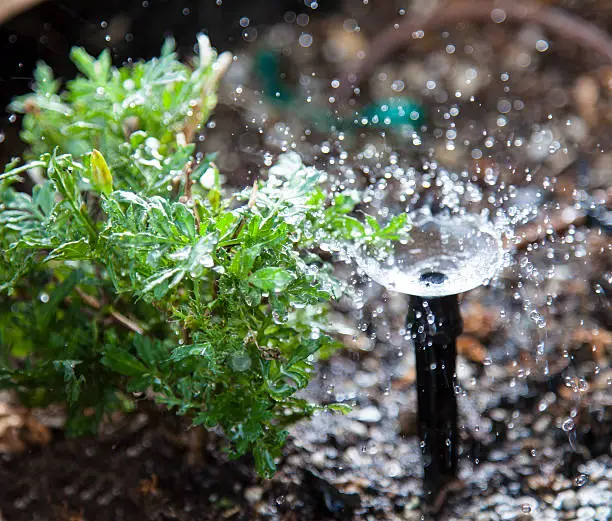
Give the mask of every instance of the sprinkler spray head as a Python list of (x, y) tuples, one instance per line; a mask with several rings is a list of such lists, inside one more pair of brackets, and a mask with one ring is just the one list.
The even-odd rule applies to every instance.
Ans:
[(415, 347), (418, 399), (418, 421), (424, 469), (424, 501), (434, 511), (452, 482), (456, 481), (458, 450), (456, 379), (456, 339), (461, 334), (462, 324), (457, 295), (480, 286), (493, 276), (501, 266), (502, 252), (500, 239), (491, 227), (474, 216), (451, 216), (440, 211), (434, 198), (428, 201), (429, 211), (413, 219), (409, 242), (395, 242), (389, 250), (368, 252), (367, 246), (356, 252), (356, 263), (373, 279), (388, 288), (409, 295), (409, 308), (406, 327), (411, 333)]

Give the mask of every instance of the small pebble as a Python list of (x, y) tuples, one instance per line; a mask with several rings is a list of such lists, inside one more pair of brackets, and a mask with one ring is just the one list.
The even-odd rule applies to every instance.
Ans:
[(261, 500), (263, 493), (263, 488), (259, 487), (247, 487), (244, 492), (244, 496), (249, 504), (254, 504)]
[(575, 490), (565, 490), (557, 495), (553, 502), (553, 507), (558, 510), (574, 511), (579, 507), (579, 502)]
[(377, 407), (373, 406), (367, 406), (361, 409), (357, 409), (354, 414), (353, 417), (359, 421), (366, 423), (377, 423), (382, 419), (382, 415), (381, 411)]
[(551, 418), (547, 415), (545, 415), (541, 417), (533, 424), (533, 429), (536, 433), (541, 434), (545, 433), (549, 426), (551, 421)]
[(321, 451), (315, 451), (311, 456), (311, 463), (319, 468), (323, 468), (325, 465), (326, 459), (325, 454)]
[(590, 520), (595, 518), (596, 512), (594, 508), (589, 506), (585, 507), (580, 507), (576, 513), (578, 519), (581, 520)]

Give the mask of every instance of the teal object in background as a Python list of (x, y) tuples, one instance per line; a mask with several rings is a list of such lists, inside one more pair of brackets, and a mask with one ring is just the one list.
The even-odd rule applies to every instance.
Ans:
[(262, 85), (264, 95), (271, 100), (284, 104), (292, 102), (295, 96), (291, 89), (285, 84), (282, 78), (281, 56), (278, 52), (271, 50), (262, 50), (256, 56), (255, 65), (255, 69)]
[(425, 112), (423, 106), (410, 98), (406, 97), (392, 97), (372, 103), (365, 107), (358, 117), (357, 122), (360, 126), (382, 129), (388, 129), (392, 130), (399, 127), (406, 126), (417, 128), (423, 124), (425, 119)]
[(400, 132), (408, 129), (417, 130), (425, 121), (425, 110), (423, 106), (413, 99), (405, 96), (394, 96), (373, 102), (369, 104), (357, 113), (356, 117), (344, 119), (337, 118), (329, 111), (306, 104), (297, 95), (297, 88), (287, 83), (284, 78), (280, 52), (270, 49), (263, 49), (255, 57), (255, 70), (262, 88), (264, 97), (276, 105), (282, 110), (287, 109), (290, 105), (293, 113), (306, 120), (310, 120), (317, 128), (328, 128), (332, 126), (347, 131), (357, 128), (367, 128)]

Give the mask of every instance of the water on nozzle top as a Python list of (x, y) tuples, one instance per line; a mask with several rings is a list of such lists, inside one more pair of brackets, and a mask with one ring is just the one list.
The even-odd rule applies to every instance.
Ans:
[(485, 224), (479, 217), (469, 216), (429, 215), (414, 221), (409, 241), (396, 241), (383, 247), (364, 244), (355, 249), (355, 258), (358, 266), (372, 279), (390, 289), (407, 294), (424, 297), (438, 297), (461, 293), (475, 288), (485, 283), (495, 275), (502, 265), (503, 254), (500, 237), (492, 227)]

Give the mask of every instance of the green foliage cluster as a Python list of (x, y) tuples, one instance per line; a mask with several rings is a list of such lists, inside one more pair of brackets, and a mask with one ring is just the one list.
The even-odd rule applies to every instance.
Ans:
[[(11, 109), (25, 114), (22, 137), (29, 145), (28, 164), (11, 163), (0, 176), (0, 388), (13, 388), (27, 405), (66, 404), (69, 434), (95, 433), (99, 422), (114, 410), (130, 408), (137, 397), (146, 396), (192, 418), (193, 424), (221, 430), (228, 440), (232, 456), (252, 452), (259, 472), (268, 477), (273, 471), (290, 423), (312, 414), (318, 408), (295, 394), (308, 384), (316, 356), (330, 351), (336, 343), (321, 330), (327, 302), (340, 294), (341, 286), (332, 275), (332, 269), (316, 253), (319, 241), (350, 239), (391, 240), (401, 228), (399, 220), (385, 229), (365, 225), (349, 215), (356, 203), (354, 195), (326, 193), (323, 172), (303, 166), (295, 154), (285, 154), (253, 188), (227, 194), (210, 157), (195, 163), (193, 137), (215, 105), (215, 87), (230, 58), (216, 55), (203, 35), (199, 40), (199, 54), (190, 66), (179, 61), (169, 40), (160, 58), (115, 69), (106, 51), (96, 60), (79, 48), (71, 56), (82, 74), (62, 87), (45, 64), (37, 66), (34, 93), (15, 100)], [(30, 194), (17, 189), (26, 171), (35, 184)]]

